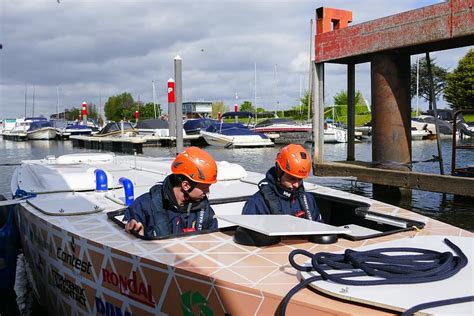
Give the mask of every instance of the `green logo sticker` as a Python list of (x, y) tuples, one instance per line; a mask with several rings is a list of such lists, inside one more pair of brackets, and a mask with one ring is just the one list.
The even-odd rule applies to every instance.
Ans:
[(209, 308), (207, 299), (200, 293), (196, 292), (192, 293), (191, 291), (187, 291), (181, 295), (182, 303), (183, 316), (212, 316), (214, 315), (213, 311)]

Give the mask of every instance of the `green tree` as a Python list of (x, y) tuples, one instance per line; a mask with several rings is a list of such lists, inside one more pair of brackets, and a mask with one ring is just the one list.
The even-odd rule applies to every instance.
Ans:
[(134, 100), (130, 93), (126, 92), (121, 94), (109, 97), (104, 106), (105, 117), (106, 116), (108, 120), (119, 121), (122, 119), (134, 119), (135, 117), (134, 113), (137, 108)]
[[(419, 61), (419, 78), (418, 82), (419, 90), (419, 95), (424, 99), (429, 102), (429, 109), (432, 110), (433, 108), (433, 100), (431, 100), (431, 86), (428, 73), (427, 61), (426, 58), (420, 58)], [(445, 88), (446, 84), (446, 80), (448, 73), (446, 69), (439, 66), (435, 64), (435, 59), (430, 59), (431, 66), (433, 79), (434, 91), (435, 96), (436, 100), (439, 100), (439, 97)], [(415, 62), (411, 67), (411, 98), (416, 97), (417, 75), (417, 66)]]
[[(153, 102), (149, 102), (144, 105), (140, 104), (138, 107), (138, 102), (135, 107), (139, 112), (139, 119), (141, 120), (155, 118), (155, 109), (154, 104)], [(161, 113), (161, 108), (160, 104), (156, 104), (156, 118), (160, 118), (159, 117)]]
[(94, 119), (98, 119), (99, 115), (98, 110), (98, 106), (91, 102), (87, 102), (88, 106), (87, 107), (87, 114), (88, 118)]
[(300, 100), (300, 105), (299, 105), (292, 107), (290, 111), (293, 113), (293, 118), (300, 120), (306, 120), (308, 117), (308, 108), (309, 96), (309, 92), (307, 91), (306, 90), (304, 95)]
[(220, 112), (222, 114), (226, 112), (226, 108), (223, 101), (217, 101), (212, 104), (211, 117), (213, 118), (217, 118), (218, 116), (218, 112)]
[(265, 109), (261, 107), (258, 107), (256, 110), (257, 113), (261, 113), (265, 112)]
[(239, 110), (240, 111), (256, 112), (254, 107), (250, 101), (245, 101), (240, 105)]
[(65, 109), (65, 119), (69, 121), (71, 121), (78, 120), (81, 114), (81, 109), (72, 107), (74, 108), (69, 109)]
[(474, 108), (474, 49), (470, 49), (464, 57), (460, 60), (456, 69), (446, 77), (446, 87), (444, 91), (444, 97), (453, 109)]
[[(334, 96), (333, 99), (335, 105), (348, 105), (348, 95), (346, 90), (342, 90)], [(355, 105), (366, 105), (366, 103), (361, 92), (358, 89), (355, 94)]]

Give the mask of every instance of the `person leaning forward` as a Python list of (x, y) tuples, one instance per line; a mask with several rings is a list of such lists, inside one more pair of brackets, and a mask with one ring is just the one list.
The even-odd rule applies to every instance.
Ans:
[(146, 193), (139, 197), (126, 209), (124, 219), (128, 223), (124, 226), (127, 233), (134, 231), (143, 236), (150, 237), (156, 237), (190, 232), (202, 230), (213, 230), (218, 228), (217, 220), (207, 198), (210, 186), (217, 182), (217, 164), (210, 154), (196, 147), (189, 147), (175, 158), (171, 166), (172, 174), (166, 177), (163, 182), (154, 186)]
[(243, 215), (285, 214), (316, 221), (322, 221), (321, 216), (313, 196), (305, 191), (303, 183), (303, 179), (309, 175), (311, 168), (311, 159), (307, 152), (301, 145), (290, 144), (280, 149), (277, 155), (275, 165), (267, 171), (265, 179), (261, 180), (258, 185), (259, 191), (254, 194), (245, 204), (242, 212)]

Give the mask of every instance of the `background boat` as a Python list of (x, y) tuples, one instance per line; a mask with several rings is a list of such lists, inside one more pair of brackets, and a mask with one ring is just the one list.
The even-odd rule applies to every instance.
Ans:
[(39, 121), (34, 121), (30, 124), (29, 128), (26, 133), (27, 133), (27, 138), (31, 140), (50, 140), (55, 139), (56, 135), (57, 135), (57, 131), (53, 126), (51, 122), (46, 120), (44, 120)]
[(312, 125), (299, 123), (293, 120), (285, 118), (273, 118), (262, 121), (256, 124), (254, 130), (260, 133), (263, 133), (267, 136), (274, 142), (280, 144), (297, 143), (301, 144), (311, 140), (312, 132)]
[(201, 131), (201, 134), (206, 142), (210, 145), (228, 148), (247, 147), (261, 147), (272, 146), (275, 144), (266, 135), (254, 131), (247, 128), (243, 125), (238, 123), (220, 123), (209, 126), (205, 131)]

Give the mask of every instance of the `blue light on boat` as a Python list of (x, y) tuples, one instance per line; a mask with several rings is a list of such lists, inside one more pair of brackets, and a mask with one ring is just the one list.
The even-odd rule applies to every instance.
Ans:
[(122, 176), (119, 180), (119, 183), (123, 185), (124, 190), (125, 194), (125, 205), (127, 206), (131, 205), (134, 200), (134, 190), (132, 181), (130, 179), (123, 177)]
[(96, 178), (96, 191), (100, 191), (99, 192), (108, 190), (108, 183), (107, 176), (104, 170), (100, 169), (95, 169), (94, 174), (95, 172)]

